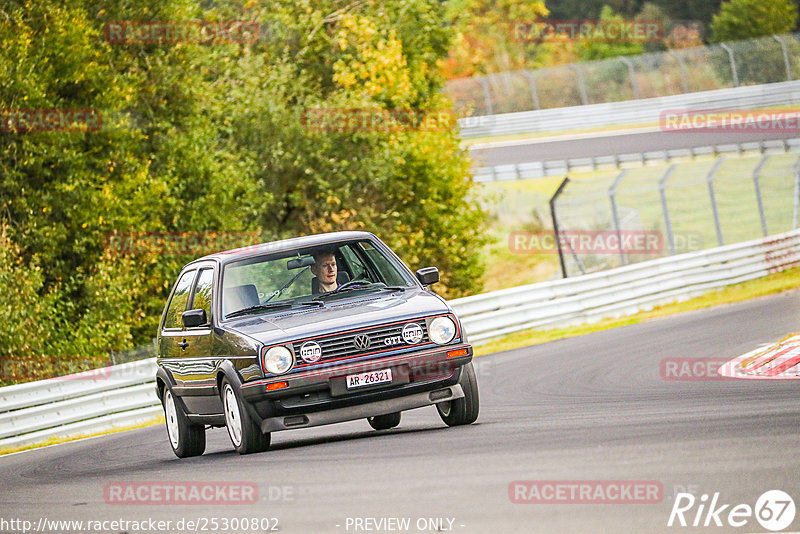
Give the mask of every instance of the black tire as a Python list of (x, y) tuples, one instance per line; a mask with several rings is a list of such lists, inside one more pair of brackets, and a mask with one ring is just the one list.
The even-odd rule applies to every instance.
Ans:
[(472, 362), (462, 367), (459, 383), (462, 386), (465, 396), (462, 398), (437, 404), (436, 407), (443, 422), (450, 426), (455, 426), (471, 424), (477, 420), (479, 413), (479, 395), (477, 381)]
[(221, 395), (228, 434), (235, 449), (241, 455), (266, 451), (270, 445), (271, 437), (269, 433), (262, 433), (259, 425), (250, 415), (236, 391), (226, 377), (222, 382)]
[(169, 386), (165, 386), (162, 401), (162, 405), (164, 409), (168, 439), (175, 455), (179, 458), (184, 458), (202, 455), (205, 451), (206, 443), (205, 426), (192, 424), (184, 412), (182, 405), (175, 397)]
[(376, 430), (386, 430), (398, 426), (401, 420), (401, 412), (392, 413), (378, 416), (368, 417), (367, 420), (371, 427)]

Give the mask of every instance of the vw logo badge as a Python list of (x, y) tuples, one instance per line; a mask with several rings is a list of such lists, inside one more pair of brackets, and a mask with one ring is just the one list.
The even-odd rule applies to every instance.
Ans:
[(421, 327), (416, 323), (409, 323), (404, 326), (402, 331), (402, 335), (405, 342), (410, 345), (418, 344), (422, 340), (423, 336), (423, 332)]
[(308, 363), (315, 363), (321, 358), (322, 354), (322, 350), (320, 345), (316, 342), (312, 341), (308, 341), (301, 346), (300, 351), (300, 355), (303, 360)]
[(364, 350), (369, 348), (371, 344), (371, 340), (367, 334), (360, 334), (354, 337), (354, 344), (357, 349)]

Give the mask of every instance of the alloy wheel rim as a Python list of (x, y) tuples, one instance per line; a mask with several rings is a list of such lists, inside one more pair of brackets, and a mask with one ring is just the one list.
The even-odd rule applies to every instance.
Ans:
[(177, 412), (174, 399), (171, 393), (168, 389), (165, 394), (166, 395), (165, 410), (166, 424), (169, 438), (173, 448), (177, 449), (179, 445), (179, 432), (177, 418)]
[(224, 397), (226, 425), (228, 429), (229, 435), (234, 445), (238, 447), (241, 443), (242, 430), (241, 423), (241, 419), (235, 394), (231, 386), (227, 385), (225, 389), (225, 393)]

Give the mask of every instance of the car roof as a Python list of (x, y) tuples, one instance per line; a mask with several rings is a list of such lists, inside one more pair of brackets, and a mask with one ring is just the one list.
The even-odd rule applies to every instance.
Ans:
[(214, 261), (223, 264), (249, 257), (257, 256), (266, 253), (274, 253), (294, 249), (327, 244), (342, 241), (358, 239), (368, 239), (377, 240), (376, 236), (370, 232), (356, 231), (342, 231), (304, 236), (269, 242), (213, 253), (191, 261), (186, 267), (199, 262)]

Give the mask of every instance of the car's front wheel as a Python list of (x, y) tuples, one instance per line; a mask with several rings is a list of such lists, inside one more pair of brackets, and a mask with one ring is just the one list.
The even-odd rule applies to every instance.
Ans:
[(240, 454), (247, 454), (266, 451), (269, 447), (271, 438), (269, 433), (262, 433), (260, 428), (247, 411), (227, 378), (222, 381), (221, 393), (227, 430), (232, 443), (236, 451)]
[(174, 396), (170, 388), (166, 386), (163, 394), (162, 403), (165, 414), (167, 434), (172, 448), (177, 457), (184, 458), (201, 455), (205, 452), (206, 439), (204, 426), (191, 424), (180, 404)]
[(459, 383), (462, 386), (465, 396), (462, 398), (437, 404), (436, 407), (442, 420), (449, 426), (454, 426), (471, 424), (477, 419), (479, 412), (479, 397), (477, 381), (472, 362), (462, 367)]
[(401, 420), (401, 412), (392, 413), (378, 416), (368, 417), (367, 420), (371, 427), (376, 430), (386, 430), (398, 426)]

